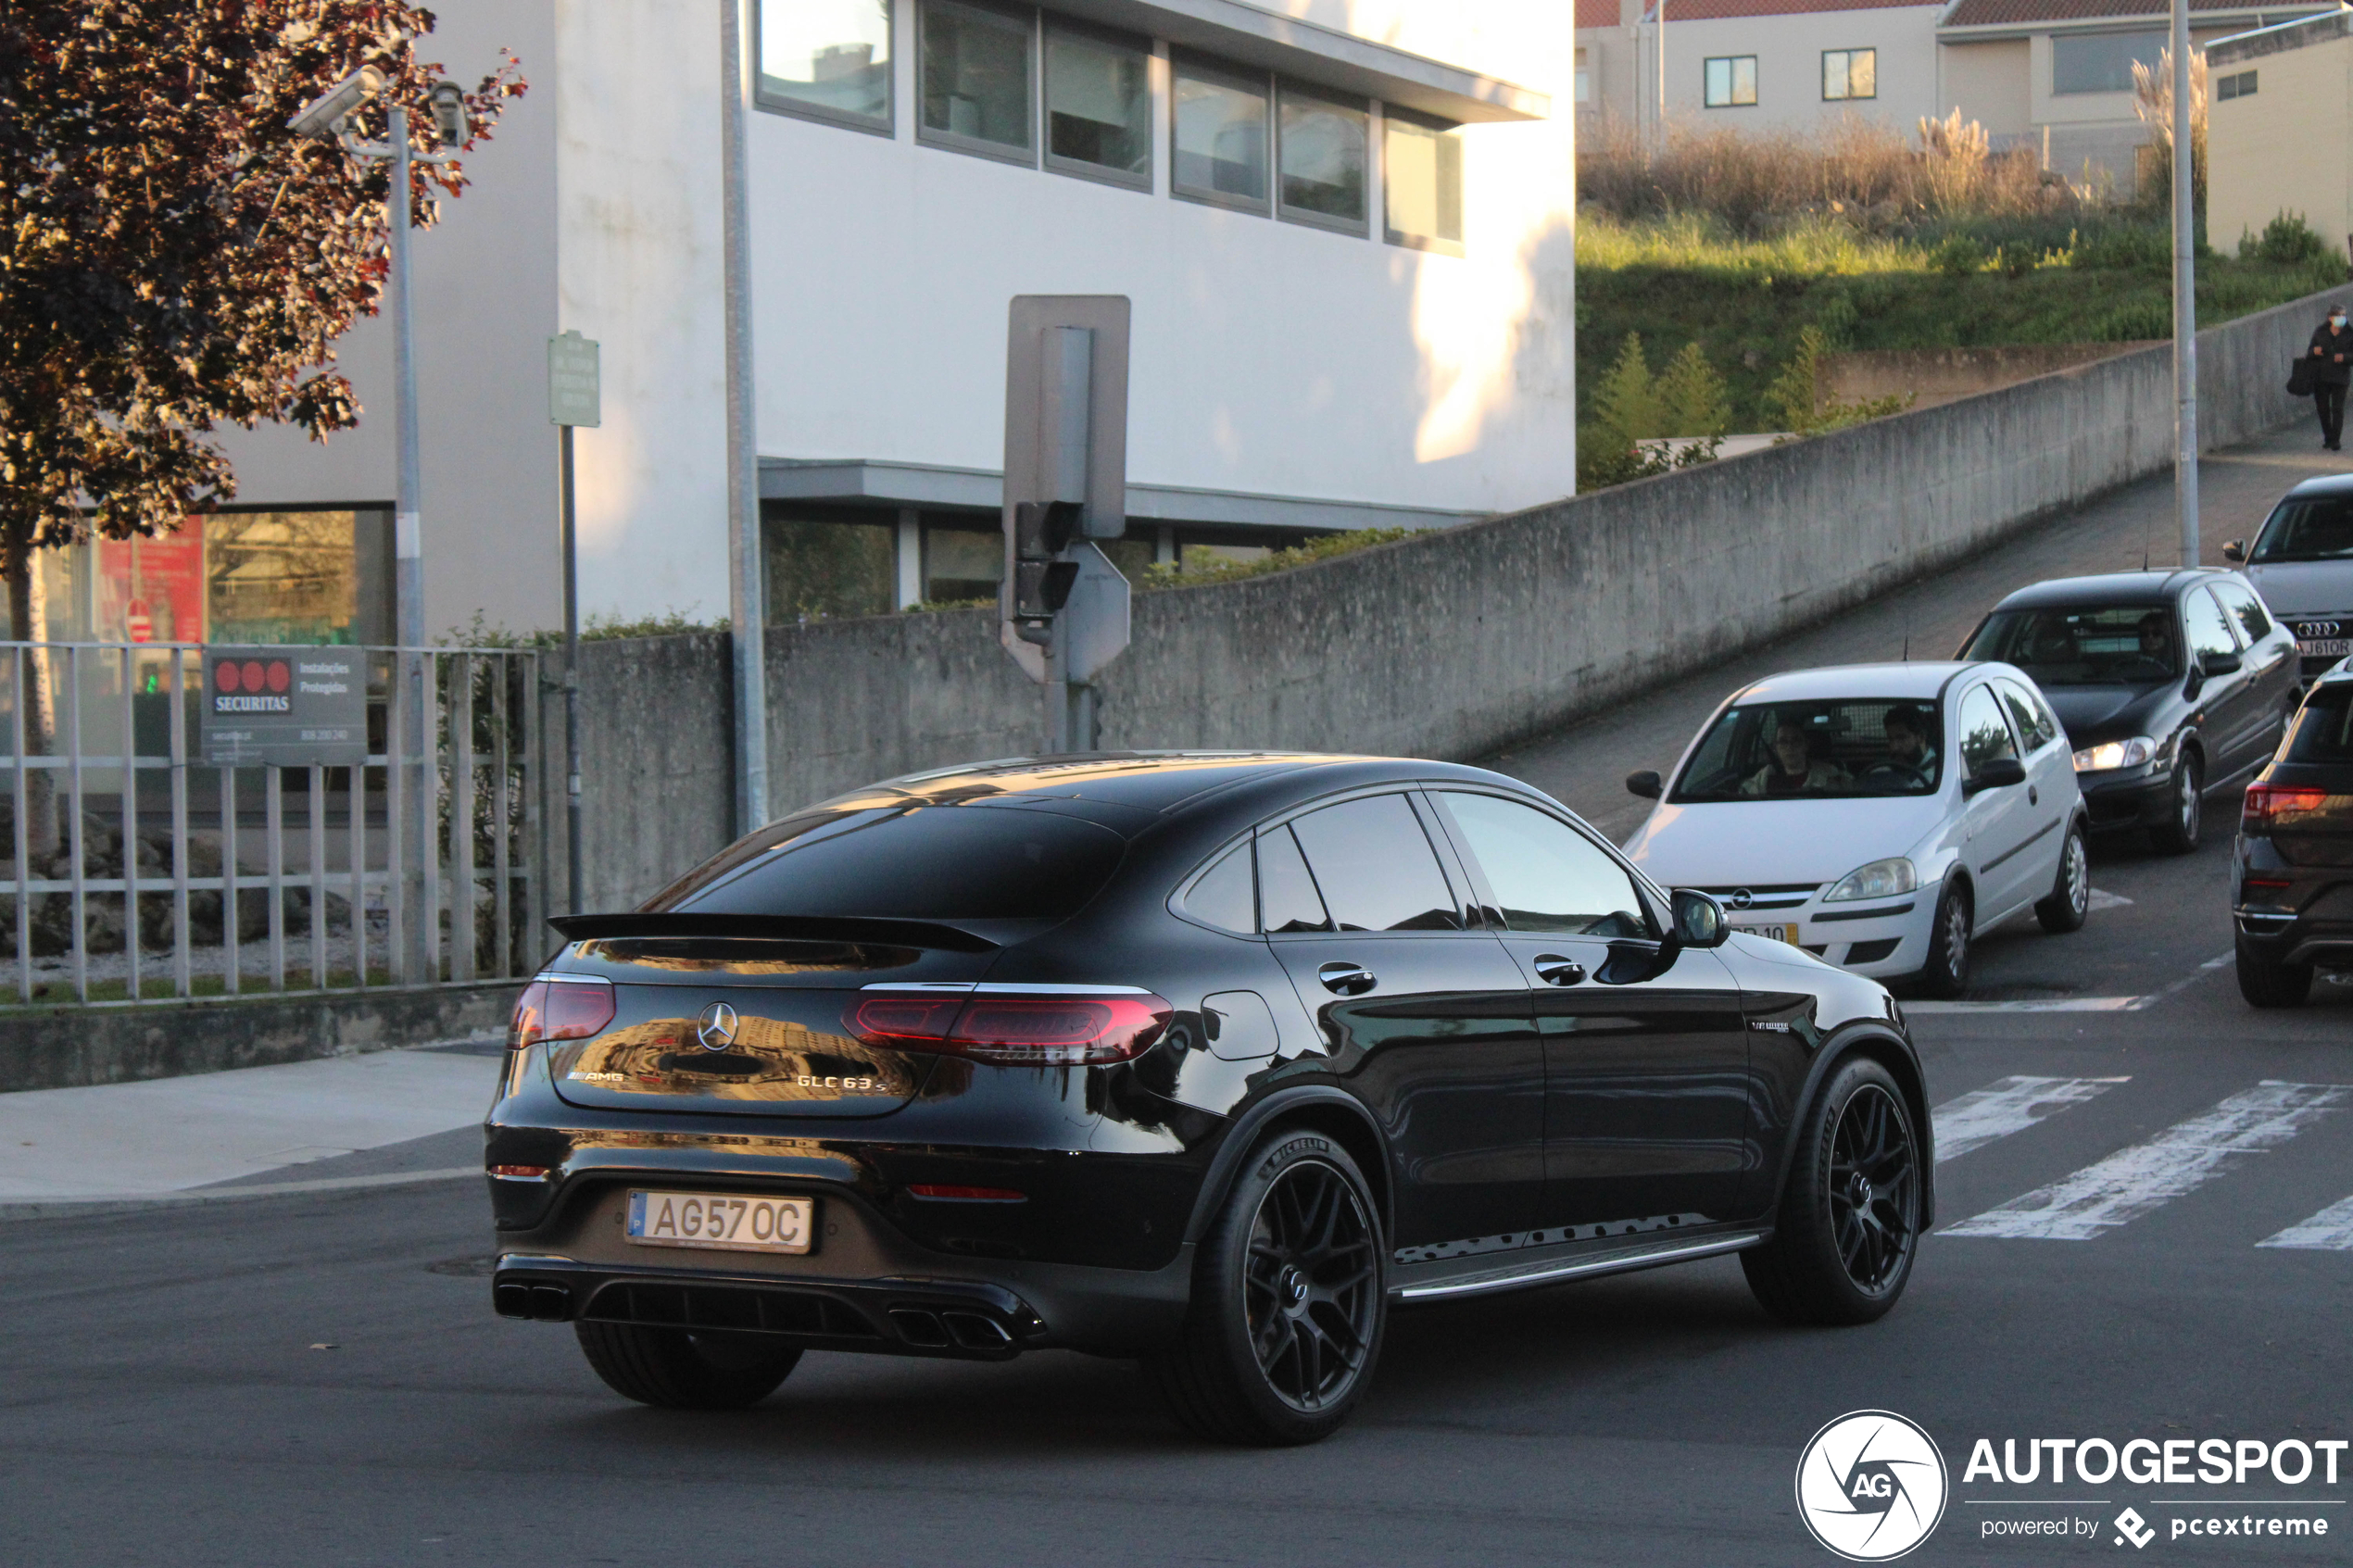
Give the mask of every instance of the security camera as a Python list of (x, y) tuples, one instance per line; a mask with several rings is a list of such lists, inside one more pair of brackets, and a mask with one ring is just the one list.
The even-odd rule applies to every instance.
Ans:
[(288, 121), (289, 128), (300, 134), (331, 140), (338, 134), (342, 121), (379, 94), (384, 84), (384, 76), (372, 68), (361, 68), (316, 98)]
[(445, 146), (457, 147), (463, 144), (468, 134), (468, 116), (462, 88), (456, 82), (446, 79), (435, 83), (428, 94), (428, 106), (442, 143)]

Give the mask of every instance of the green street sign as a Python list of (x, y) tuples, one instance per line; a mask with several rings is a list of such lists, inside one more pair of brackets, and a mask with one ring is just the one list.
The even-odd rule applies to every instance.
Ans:
[(600, 390), (599, 343), (584, 338), (577, 331), (569, 331), (547, 341), (548, 400), (550, 424), (597, 428), (600, 423)]

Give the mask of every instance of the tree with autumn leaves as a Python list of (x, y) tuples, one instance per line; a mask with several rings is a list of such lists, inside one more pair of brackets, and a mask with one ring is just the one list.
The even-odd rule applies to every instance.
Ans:
[[(423, 102), (442, 69), (418, 54), (434, 15), (399, 0), (9, 0), (0, 7), (0, 564), (17, 638), (37, 635), (35, 552), (89, 537), (154, 536), (235, 495), (235, 476), (212, 437), (222, 423), (295, 422), (321, 440), (356, 424), (362, 411), (333, 363), (333, 344), (360, 316), (377, 311), (387, 273), (386, 167), (288, 128), (308, 102), (362, 66), (382, 73), (385, 85), (350, 126), (365, 141), (385, 139), (387, 103), (406, 105), (416, 151), (465, 151), (488, 139), (505, 101), (525, 90), (511, 56), (467, 94), (471, 138), (460, 149), (439, 148)], [(412, 165), (415, 226), (435, 221), (435, 195), (456, 197), (466, 184), (461, 162)], [(49, 682), (32, 680), (28, 709), (46, 709)], [(51, 728), (38, 710), (27, 712), (37, 737)]]

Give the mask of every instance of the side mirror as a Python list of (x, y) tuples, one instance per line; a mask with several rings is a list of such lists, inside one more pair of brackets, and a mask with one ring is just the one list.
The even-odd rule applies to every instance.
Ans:
[(1627, 789), (1632, 796), (1655, 800), (1663, 797), (1663, 783), (1660, 773), (1652, 770), (1642, 770), (1629, 773), (1625, 780)]
[(1730, 929), (1721, 905), (1711, 896), (1695, 889), (1679, 888), (1672, 892), (1672, 909), (1675, 937), (1685, 946), (1705, 948), (1723, 945)]
[(1986, 789), (2017, 785), (2026, 783), (2027, 775), (2021, 761), (2015, 758), (1995, 758), (1983, 763), (1965, 780), (1962, 787), (1964, 796), (1972, 796)]
[(2221, 551), (2224, 560), (2234, 563), (2243, 563), (2246, 558), (2246, 543), (2244, 539), (2228, 540), (2222, 545)]
[(2208, 677), (2217, 677), (2238, 672), (2243, 667), (2243, 660), (2237, 653), (2206, 652), (2198, 656), (2198, 670), (2201, 674)]

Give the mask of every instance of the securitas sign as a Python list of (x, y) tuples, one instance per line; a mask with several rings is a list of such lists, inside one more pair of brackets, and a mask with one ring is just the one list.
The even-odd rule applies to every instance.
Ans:
[(224, 766), (350, 766), (363, 763), (366, 756), (365, 670), (362, 652), (355, 647), (281, 646), (207, 646), (203, 656), (205, 688), (200, 712), (200, 744), (205, 763)]

